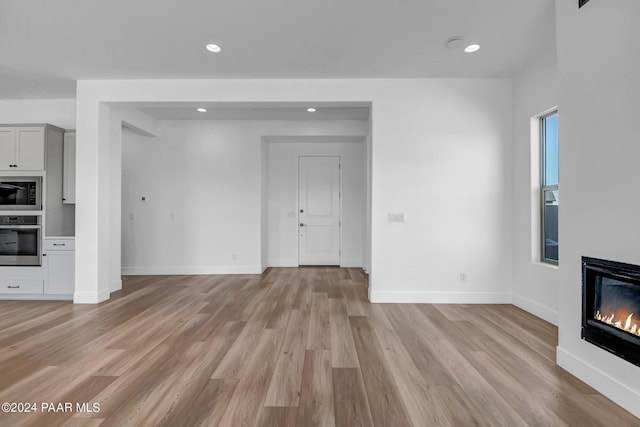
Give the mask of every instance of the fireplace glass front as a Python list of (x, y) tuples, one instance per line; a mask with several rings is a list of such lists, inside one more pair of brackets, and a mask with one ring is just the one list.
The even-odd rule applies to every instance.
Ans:
[(583, 299), (582, 338), (630, 362), (640, 366), (640, 266), (592, 258), (583, 257), (582, 262)]

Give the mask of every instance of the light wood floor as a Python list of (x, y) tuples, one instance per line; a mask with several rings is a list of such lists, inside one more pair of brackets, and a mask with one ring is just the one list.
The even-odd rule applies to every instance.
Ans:
[(101, 411), (92, 413), (67, 412), (19, 414), (0, 414), (0, 426), (142, 426), (147, 425), (186, 426), (392, 426), (638, 426), (640, 421), (555, 365), (556, 328), (514, 307), (506, 305), (367, 304), (367, 277), (358, 269), (302, 268), (298, 269), (271, 269), (265, 275), (137, 277), (125, 277), (123, 290), (99, 306), (82, 306), (59, 302), (0, 302), (0, 402), (98, 403)]

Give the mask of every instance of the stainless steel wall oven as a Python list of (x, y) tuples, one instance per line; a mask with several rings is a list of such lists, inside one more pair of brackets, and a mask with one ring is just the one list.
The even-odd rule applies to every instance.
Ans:
[(41, 247), (42, 243), (41, 216), (32, 215), (34, 216), (0, 216), (0, 266), (41, 266)]

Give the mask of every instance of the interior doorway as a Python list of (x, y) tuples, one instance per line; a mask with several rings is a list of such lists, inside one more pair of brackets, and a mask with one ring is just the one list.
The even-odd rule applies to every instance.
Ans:
[[(263, 213), (263, 245), (263, 267), (297, 267), (301, 265), (339, 265), (343, 267), (365, 267), (368, 253), (369, 232), (367, 212), (369, 205), (367, 172), (367, 141), (365, 136), (328, 136), (263, 137)], [(332, 169), (332, 173), (328, 175), (326, 168)]]

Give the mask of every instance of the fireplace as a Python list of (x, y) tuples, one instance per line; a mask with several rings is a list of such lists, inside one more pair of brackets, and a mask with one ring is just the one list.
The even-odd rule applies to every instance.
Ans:
[(592, 258), (582, 257), (582, 293), (583, 297), (582, 314), (582, 338), (640, 367), (640, 266)]

